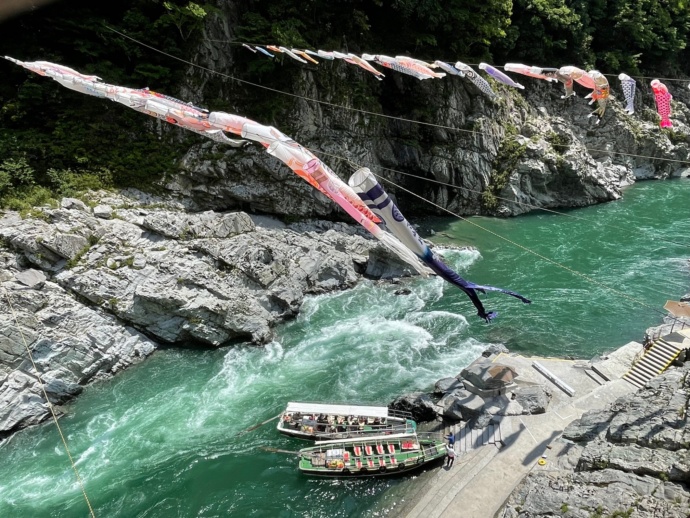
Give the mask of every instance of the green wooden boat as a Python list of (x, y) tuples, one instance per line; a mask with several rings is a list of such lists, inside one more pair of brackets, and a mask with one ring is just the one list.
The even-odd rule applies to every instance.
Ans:
[(415, 470), (444, 458), (446, 451), (444, 440), (437, 434), (394, 434), (376, 437), (366, 437), (340, 440), (318, 441), (315, 446), (299, 450), (299, 470), (308, 475), (326, 477), (362, 477), (398, 475)]

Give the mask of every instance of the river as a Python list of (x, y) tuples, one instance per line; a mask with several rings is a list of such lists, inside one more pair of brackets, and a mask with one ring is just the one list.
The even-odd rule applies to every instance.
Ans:
[[(404, 281), (412, 294), (395, 296), (396, 286), (365, 281), (353, 290), (307, 299), (298, 318), (280, 327), (275, 341), (263, 347), (244, 346), (210, 351), (166, 349), (110, 380), (88, 387), (60, 422), (97, 516), (120, 517), (342, 517), (385, 514), (385, 490), (410, 480), (314, 480), (299, 475), (295, 456), (267, 451), (262, 448), (296, 450), (305, 443), (278, 435), (273, 422), (244, 435), (239, 432), (278, 414), (288, 401), (336, 401), (384, 405), (403, 392), (428, 389), (440, 377), (456, 375), (490, 344), (499, 343), (522, 353), (588, 358), (642, 337), (646, 327), (660, 323), (663, 304), (690, 291), (690, 218), (690, 180), (641, 183), (627, 189), (622, 200), (559, 215), (542, 212), (506, 220), (485, 218), (424, 220), (420, 226), (435, 229), (436, 244), (475, 245), (480, 252), (445, 251), (446, 259), (472, 281), (514, 289), (533, 300), (531, 306), (496, 292), (483, 297), (487, 308), (500, 312), (492, 325), (483, 324), (463, 293), (435, 278)], [(0, 517), (85, 517), (89, 512), (53, 422), (18, 433), (0, 446)], [(519, 244), (522, 248), (498, 238), (495, 233)]]

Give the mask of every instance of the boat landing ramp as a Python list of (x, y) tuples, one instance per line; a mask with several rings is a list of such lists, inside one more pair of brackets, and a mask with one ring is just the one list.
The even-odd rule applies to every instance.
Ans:
[[(551, 391), (552, 397), (546, 412), (541, 414), (494, 416), (492, 425), (482, 430), (465, 429), (448, 423), (437, 423), (435, 430), (442, 432), (455, 431), (455, 466), (430, 470), (413, 479), (406, 480), (388, 492), (382, 501), (380, 510), (384, 516), (415, 518), (493, 518), (522, 479), (532, 470), (557, 470), (561, 468), (572, 469), (577, 459), (568, 455), (571, 445), (566, 441), (559, 439), (568, 424), (581, 417), (584, 411), (602, 409), (620, 397), (635, 391), (636, 387), (622, 378), (630, 369), (634, 361), (643, 354), (643, 346), (632, 341), (595, 364), (591, 362), (550, 358), (530, 358), (515, 354), (499, 354), (493, 360), (514, 368), (519, 374), (520, 383), (543, 385)], [(533, 366), (536, 361), (551, 375), (573, 391), (570, 395)]]

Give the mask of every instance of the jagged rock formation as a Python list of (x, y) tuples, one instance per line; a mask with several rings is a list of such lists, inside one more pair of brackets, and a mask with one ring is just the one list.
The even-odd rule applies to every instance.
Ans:
[(375, 277), (402, 275), (407, 271), (377, 242), (359, 235), (359, 231), (341, 223), (318, 222), (287, 226), (270, 218), (255, 218), (258, 224), (245, 213), (185, 213), (179, 205), (150, 199), (101, 194), (94, 202), (94, 211), (80, 200), (64, 199), (60, 209), (43, 208), (24, 220), (17, 212), (6, 212), (0, 221), (0, 436), (47, 418), (49, 412), (22, 339), (32, 351), (52, 402), (59, 404), (79, 393), (85, 383), (111, 375), (153, 352), (159, 343), (210, 346), (217, 346), (236, 341), (268, 342), (275, 324), (296, 314), (306, 295), (352, 287), (363, 274)]
[(566, 456), (574, 469), (566, 469), (563, 462), (560, 470), (531, 472), (512, 494), (501, 516), (508, 518), (549, 516), (588, 517), (594, 516), (687, 517), (690, 512), (690, 429), (687, 416), (690, 390), (690, 364), (672, 370), (653, 380), (643, 389), (619, 399), (606, 410), (586, 413), (567, 427), (562, 438), (570, 442)]
[(500, 353), (507, 353), (508, 349), (503, 346), (493, 346), (484, 352), (482, 356), (476, 360), (455, 377), (440, 379), (435, 383), (433, 393), (429, 394), (420, 392), (402, 395), (389, 404), (392, 409), (408, 411), (419, 421), (443, 420), (447, 422), (463, 421), (480, 428), (488, 426), (492, 421), (492, 416), (505, 416), (539, 414), (545, 412), (550, 402), (552, 394), (545, 386), (528, 383), (514, 382), (509, 368), (490, 360)]
[[(490, 102), (473, 84), (458, 77), (423, 82), (391, 72), (383, 83), (341, 61), (322, 63), (316, 70), (301, 67), (288, 59), (282, 66), (283, 86), (298, 96), (344, 106), (340, 108), (229, 83), (220, 84), (211, 73), (195, 70), (182, 88), (182, 97), (204, 105), (206, 99), (229, 99), (230, 105), (221, 109), (255, 118), (260, 124), (274, 124), (308, 148), (328, 153), (321, 158), (345, 179), (355, 170), (338, 156), (367, 167), (431, 201), (458, 214), (518, 215), (538, 207), (562, 207), (583, 206), (620, 198), (621, 188), (637, 180), (690, 174), (687, 164), (653, 160), (657, 156), (687, 161), (690, 156), (690, 129), (688, 125), (690, 92), (680, 91), (672, 103), (676, 122), (672, 131), (662, 132), (658, 126), (652, 95), (647, 85), (639, 85), (637, 113), (632, 117), (624, 113), (615, 86), (605, 118), (598, 126), (587, 117), (592, 109), (583, 98), (560, 99), (562, 87), (529, 78), (523, 94), (495, 83), (500, 99)], [(200, 209), (241, 208), (302, 217), (343, 217), (332, 204), (258, 147), (233, 149), (202, 141), (188, 150), (180, 162), (180, 171), (170, 175), (164, 185), (172, 192), (195, 201)], [(221, 41), (232, 41), (236, 6), (224, 5), (223, 24), (209, 19), (205, 31), (213, 45), (203, 43), (193, 61), (223, 73), (237, 68), (235, 46), (224, 47)], [(388, 184), (386, 188), (400, 199), (399, 205), (407, 212), (436, 210), (430, 205)], [(268, 100), (274, 108), (270, 113), (253, 112), (246, 99)], [(356, 110), (385, 114), (388, 119)], [(395, 119), (422, 121), (422, 125)]]

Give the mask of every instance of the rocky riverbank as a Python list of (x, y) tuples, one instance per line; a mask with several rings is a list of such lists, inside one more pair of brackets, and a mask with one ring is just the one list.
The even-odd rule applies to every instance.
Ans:
[(652, 380), (643, 389), (621, 398), (604, 410), (588, 412), (565, 429), (560, 440), (564, 446), (548, 470), (535, 469), (526, 477), (509, 498), (500, 516), (505, 518), (555, 516), (580, 517), (652, 517), (685, 518), (690, 515), (690, 427), (688, 423), (688, 415), (690, 387), (690, 364), (686, 364)]
[[(420, 482), (427, 488), (420, 493), (452, 491), (443, 497), (457, 505), (481, 490), (489, 500), (484, 505), (468, 502), (464, 513), (414, 497), (395, 515), (415, 516), (444, 509), (449, 516), (487, 517), (518, 518), (554, 516), (575, 517), (690, 517), (690, 428), (687, 415), (690, 404), (690, 363), (683, 352), (666, 373), (653, 379), (639, 391), (620, 378), (643, 352), (642, 344), (632, 342), (607, 355), (589, 361), (551, 362), (548, 368), (562, 371), (562, 380), (572, 384), (570, 395), (539, 375), (533, 367), (536, 359), (511, 355), (505, 350), (491, 349), (456, 376), (439, 380), (431, 393), (414, 393), (397, 398), (390, 406), (411, 411), (418, 419), (429, 421), (421, 426), (432, 430), (455, 431), (460, 466), (473, 466), (473, 449), (464, 437), (486, 438), (487, 434), (470, 430), (493, 425), (487, 436), (495, 436), (498, 427), (504, 435), (507, 422), (520, 423), (520, 431), (527, 430), (536, 444), (538, 437), (546, 439), (535, 446), (529, 439), (522, 447), (529, 454), (522, 460), (518, 435), (503, 436), (501, 454), (484, 453), (486, 467), (475, 475), (462, 467), (455, 476), (441, 472)], [(663, 336), (671, 332), (671, 326), (690, 328), (690, 318), (682, 318), (674, 323), (668, 317), (661, 326), (647, 330), (645, 338)], [(500, 481), (491, 491), (481, 485), (493, 476)], [(536, 415), (546, 413), (544, 419), (535, 421)], [(491, 443), (481, 447), (495, 450)], [(583, 416), (573, 421), (573, 414)]]
[(121, 195), (94, 193), (88, 204), (76, 199), (63, 199), (60, 208), (36, 208), (29, 216), (7, 211), (0, 219), (0, 437), (46, 419), (50, 413), (25, 347), (30, 348), (52, 404), (59, 405), (78, 394), (89, 381), (105, 378), (142, 359), (163, 345), (214, 347), (234, 343), (265, 343), (271, 340), (273, 326), (296, 315), (305, 296), (353, 287), (362, 276), (377, 278), (405, 275), (408, 270), (378, 243), (345, 224), (318, 221), (288, 225), (270, 217), (251, 217), (245, 213), (187, 213), (182, 205), (132, 191)]

